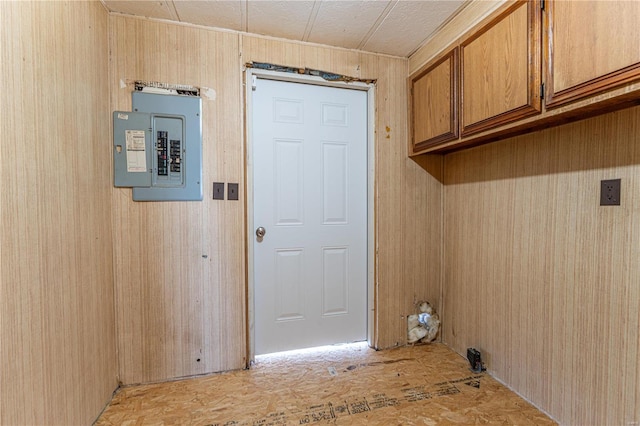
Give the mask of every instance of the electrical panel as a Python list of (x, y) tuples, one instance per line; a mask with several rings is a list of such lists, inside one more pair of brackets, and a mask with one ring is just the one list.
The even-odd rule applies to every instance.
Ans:
[(203, 196), (202, 185), (202, 147), (201, 102), (200, 97), (139, 92), (132, 92), (132, 112), (114, 111), (113, 116), (114, 142), (114, 186), (119, 187), (133, 187), (133, 201), (201, 201)]

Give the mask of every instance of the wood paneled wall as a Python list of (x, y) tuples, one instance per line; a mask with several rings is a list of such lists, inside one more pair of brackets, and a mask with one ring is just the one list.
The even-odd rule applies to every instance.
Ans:
[[(406, 89), (407, 61), (402, 59), (247, 35), (158, 22), (113, 15), (110, 20), (112, 70), (110, 80), (113, 110), (129, 110), (131, 86), (121, 87), (121, 82), (149, 80), (206, 87), (216, 91), (215, 99), (203, 100), (204, 201), (188, 203), (138, 203), (131, 201), (130, 189), (114, 189), (114, 229), (118, 342), (121, 380), (125, 383), (147, 382), (182, 376), (240, 368), (246, 364), (246, 320), (245, 209), (244, 194), (245, 162), (243, 63), (254, 61), (318, 69), (352, 76), (377, 79), (376, 100), (376, 179), (377, 297), (375, 306), (378, 320), (375, 345), (383, 348), (406, 344), (406, 315), (413, 312), (414, 299), (427, 298), (439, 306), (441, 274), (441, 183), (407, 157), (407, 102)], [(215, 201), (211, 199), (213, 181), (241, 183), (241, 201)], [(440, 173), (442, 165), (439, 156), (431, 166)], [(421, 219), (430, 215), (433, 220)]]
[[(640, 277), (637, 260), (640, 243), (640, 202), (635, 195), (640, 188), (639, 107), (445, 156), (444, 163), (444, 219), (443, 341), (463, 355), (469, 346), (482, 350), (489, 372), (563, 424), (635, 424), (640, 422)], [(409, 59), (409, 71), (413, 73), (504, 1), (490, 2), (472, 2)], [(622, 178), (622, 207), (599, 207), (600, 179)]]
[(1, 181), (0, 346), (0, 425), (91, 424), (108, 401), (117, 385), (116, 372), (111, 219), (111, 168), (108, 71), (108, 14), (100, 2), (0, 2), (0, 117), (2, 141)]
[[(636, 107), (576, 123), (445, 156), (445, 298), (444, 341), (461, 354), (471, 345), (482, 351), (489, 372), (564, 424), (636, 424), (640, 418), (640, 262), (640, 108)], [(601, 179), (622, 178), (622, 206), (599, 206)]]
[(243, 145), (240, 63), (237, 34), (152, 22), (140, 19), (112, 16), (110, 20), (111, 68), (110, 84), (113, 110), (131, 110), (131, 84), (121, 87), (121, 82), (140, 80), (192, 85), (215, 90), (215, 99), (203, 98), (202, 108), (204, 201), (200, 202), (132, 202), (131, 189), (123, 188), (113, 190), (116, 300), (120, 380), (126, 384), (155, 381), (210, 372), (243, 368), (246, 362), (245, 337), (244, 202), (211, 200), (212, 182), (237, 182), (244, 186)]

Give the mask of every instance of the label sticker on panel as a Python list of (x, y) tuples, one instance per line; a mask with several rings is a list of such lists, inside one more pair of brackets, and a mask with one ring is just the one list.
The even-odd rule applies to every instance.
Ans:
[(145, 130), (126, 130), (126, 144), (127, 172), (146, 172), (147, 170), (146, 159)]

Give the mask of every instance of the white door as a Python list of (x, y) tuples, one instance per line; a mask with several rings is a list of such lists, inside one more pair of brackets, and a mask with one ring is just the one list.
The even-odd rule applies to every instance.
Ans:
[(252, 96), (253, 222), (255, 228), (264, 227), (265, 235), (261, 238), (253, 233), (255, 328), (255, 354), (261, 354), (338, 343), (366, 340), (367, 260), (367, 94), (363, 91), (270, 80), (259, 78)]

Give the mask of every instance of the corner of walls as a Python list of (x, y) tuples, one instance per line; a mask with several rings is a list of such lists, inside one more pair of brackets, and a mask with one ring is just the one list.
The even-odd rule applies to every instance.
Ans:
[[(639, 257), (640, 227), (638, 189), (640, 185), (640, 106), (447, 155), (446, 166), (446, 296), (447, 304), (445, 338), (458, 353), (471, 345), (482, 351), (489, 371), (517, 392), (563, 424), (630, 424), (638, 421), (640, 402), (640, 337), (638, 333), (640, 304), (639, 265), (631, 260)], [(599, 206), (600, 180), (621, 177), (623, 188), (622, 206)]]
[(107, 13), (99, 2), (0, 2), (1, 28), (0, 32), (3, 154), (1, 177), (3, 183), (1, 232), (2, 260), (0, 288), (1, 333), (0, 424), (91, 424), (109, 400), (117, 385), (113, 309), (113, 284), (110, 192), (111, 188), (109, 131)]
[[(115, 260), (116, 258), (116, 237), (115, 230), (117, 225), (115, 217), (115, 205), (113, 200), (115, 187), (110, 185), (111, 192), (109, 199), (110, 225), (111, 239), (112, 243), (111, 247), (112, 267), (112, 293), (113, 337), (115, 344), (114, 350), (116, 366), (115, 375), (117, 386), (114, 393), (118, 390), (122, 383), (120, 375), (120, 364), (118, 338), (118, 332), (119, 318), (117, 314), (117, 296), (116, 273), (117, 269)], [(112, 15), (102, 0), (101, 3), (104, 8), (107, 19), (106, 29), (107, 33), (107, 60), (108, 64), (107, 71), (107, 78), (105, 82), (106, 91), (108, 92), (108, 109), (109, 115), (113, 110), (114, 100), (112, 91), (110, 87), (110, 78), (113, 74), (113, 46)], [(113, 126), (109, 126), (109, 144), (110, 157), (112, 156)], [(114, 179), (113, 172), (113, 166), (110, 171), (112, 183)]]
[[(445, 254), (446, 237), (444, 233), (446, 216), (445, 211), (445, 193), (444, 170), (445, 158), (441, 155), (429, 155), (425, 156), (413, 157), (413, 161), (426, 172), (428, 199), (428, 203), (422, 213), (414, 212), (414, 220), (422, 222), (428, 228), (429, 236), (424, 255), (429, 269), (428, 275), (432, 277), (425, 289), (428, 300), (438, 300), (435, 304), (441, 319), (444, 323), (446, 306), (445, 289), (445, 275), (446, 261)], [(470, 2), (459, 13), (446, 23), (421, 47), (408, 58), (407, 77), (414, 73), (466, 33), (465, 32), (501, 6), (506, 0), (494, 0), (488, 1), (479, 0)], [(424, 242), (412, 241), (416, 247), (424, 247)], [(439, 339), (445, 341), (445, 334), (441, 331)]]

